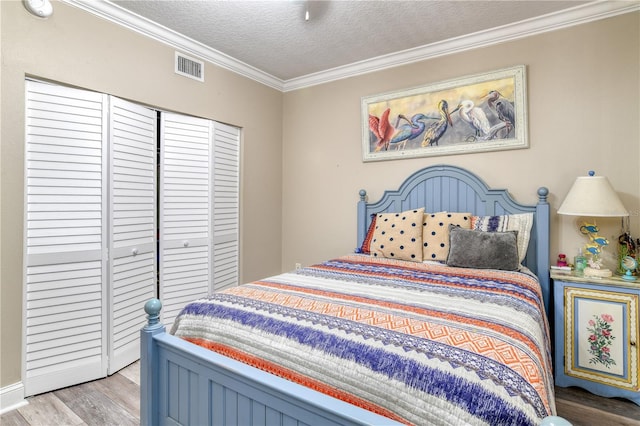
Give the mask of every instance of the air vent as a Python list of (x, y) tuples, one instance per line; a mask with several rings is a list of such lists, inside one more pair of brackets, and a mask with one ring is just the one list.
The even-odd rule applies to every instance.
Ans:
[(180, 53), (176, 52), (175, 55), (175, 73), (180, 75), (194, 79), (199, 81), (204, 82), (204, 62), (194, 59)]

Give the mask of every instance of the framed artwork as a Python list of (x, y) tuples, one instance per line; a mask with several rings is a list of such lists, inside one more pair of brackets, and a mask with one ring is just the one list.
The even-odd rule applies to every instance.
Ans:
[(638, 297), (634, 294), (611, 291), (592, 290), (578, 287), (565, 287), (565, 375), (634, 391), (638, 390), (638, 376), (632, 373), (637, 367), (638, 360), (632, 351), (630, 342), (636, 342), (638, 337), (637, 321)]
[(374, 161), (514, 149), (528, 148), (527, 128), (525, 66), (518, 66), (488, 73), (460, 78), (406, 90), (361, 98), (362, 126), (362, 143), (363, 161)]

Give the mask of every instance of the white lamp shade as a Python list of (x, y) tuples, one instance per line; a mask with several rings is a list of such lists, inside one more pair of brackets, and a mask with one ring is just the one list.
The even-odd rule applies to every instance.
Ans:
[(605, 176), (582, 176), (577, 178), (558, 211), (558, 214), (565, 215), (599, 217), (616, 217), (629, 216), (628, 212), (625, 208), (617, 194)]

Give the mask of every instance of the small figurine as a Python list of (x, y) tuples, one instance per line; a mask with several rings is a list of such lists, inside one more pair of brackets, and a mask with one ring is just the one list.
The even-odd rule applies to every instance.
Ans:
[(595, 269), (601, 269), (602, 267), (602, 261), (601, 259), (591, 258), (587, 260), (589, 267)]
[(567, 266), (566, 255), (561, 253), (558, 255), (557, 266)]
[(589, 266), (584, 270), (584, 276), (591, 277), (604, 278), (612, 276), (612, 272), (608, 269), (603, 267), (602, 263), (602, 259), (595, 257), (593, 257), (587, 260)]

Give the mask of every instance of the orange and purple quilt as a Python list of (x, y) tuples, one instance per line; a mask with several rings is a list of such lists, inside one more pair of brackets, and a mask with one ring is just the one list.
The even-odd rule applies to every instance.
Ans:
[(531, 273), (455, 268), (433, 263), (418, 263), (351, 255), (219, 292), (187, 305), (176, 319), (172, 334), (235, 359), (398, 421), (409, 424), (535, 425), (544, 417), (555, 413), (549, 331), (538, 280)]

